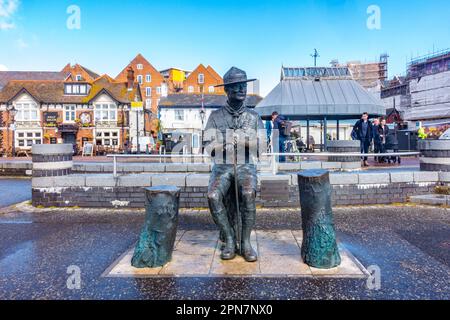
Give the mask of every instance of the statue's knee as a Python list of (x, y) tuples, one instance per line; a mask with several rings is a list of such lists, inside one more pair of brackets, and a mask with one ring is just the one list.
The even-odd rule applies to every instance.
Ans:
[(208, 192), (208, 200), (213, 203), (219, 203), (221, 200), (221, 196), (220, 192), (216, 191), (210, 191), (212, 192)]
[(250, 189), (251, 190), (243, 190), (242, 193), (242, 197), (244, 201), (249, 202), (254, 202), (255, 198), (256, 198), (255, 191)]

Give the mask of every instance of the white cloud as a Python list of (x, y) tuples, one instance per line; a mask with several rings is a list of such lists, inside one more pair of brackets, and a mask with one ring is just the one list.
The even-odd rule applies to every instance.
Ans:
[(4, 65), (0, 64), (0, 71), (8, 71), (8, 68)]
[(10, 18), (16, 11), (19, 5), (19, 0), (0, 0), (0, 17)]
[(6, 30), (13, 29), (15, 28), (14, 19), (14, 15), (16, 12), (20, 4), (20, 0), (0, 0), (0, 30)]
[(21, 38), (20, 37), (17, 41), (16, 39), (16, 44), (19, 49), (24, 49), (29, 47), (28, 43), (26, 42)]
[(0, 21), (0, 30), (5, 30), (14, 29), (15, 27), (14, 23), (4, 22), (5, 21)]

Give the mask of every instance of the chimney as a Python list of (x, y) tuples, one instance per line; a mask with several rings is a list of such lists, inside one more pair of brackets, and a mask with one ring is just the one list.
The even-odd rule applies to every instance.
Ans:
[(132, 67), (130, 65), (127, 70), (127, 85), (128, 91), (132, 91), (134, 87), (134, 71)]

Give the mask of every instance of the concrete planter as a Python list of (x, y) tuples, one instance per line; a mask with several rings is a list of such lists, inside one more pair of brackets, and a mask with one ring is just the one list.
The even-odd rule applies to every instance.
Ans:
[(423, 171), (435, 171), (450, 172), (450, 140), (419, 140), (418, 144), (418, 148), (422, 155), (420, 161), (420, 169)]
[[(360, 153), (361, 149), (360, 148), (360, 142), (357, 140), (335, 140), (333, 141), (328, 141), (327, 151), (333, 153)], [(356, 169), (361, 168), (361, 157), (345, 157), (333, 156), (328, 158), (329, 162), (342, 162), (342, 169)]]
[(40, 145), (33, 145), (32, 150), (33, 177), (43, 177), (64, 176), (72, 173), (73, 161), (73, 148), (72, 144), (44, 144)]

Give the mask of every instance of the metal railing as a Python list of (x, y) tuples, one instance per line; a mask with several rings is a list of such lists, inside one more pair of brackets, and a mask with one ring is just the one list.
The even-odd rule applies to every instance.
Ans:
[(153, 159), (159, 159), (160, 164), (164, 159), (165, 164), (167, 159), (178, 158), (183, 159), (184, 164), (186, 159), (196, 160), (194, 159), (198, 158), (202, 159), (206, 158), (210, 158), (211, 157), (206, 155), (192, 154), (159, 154), (155, 155), (141, 154), (130, 155), (126, 154), (111, 154), (106, 156), (113, 159), (113, 176), (117, 178), (117, 167), (118, 159), (142, 158)]
[[(273, 174), (278, 174), (278, 157), (283, 156), (289, 157), (290, 156), (298, 157), (298, 161), (293, 162), (302, 162), (301, 158), (334, 157), (391, 157), (420, 156), (421, 152), (404, 152), (382, 153), (341, 153), (323, 152), (321, 153), (264, 153), (260, 156), (271, 158), (270, 164)], [(114, 177), (117, 177), (117, 159), (136, 158), (159, 159), (159, 163), (166, 162), (167, 159), (173, 159), (175, 158), (184, 160), (180, 163), (186, 163), (186, 159), (194, 160), (199, 158), (203, 160), (211, 158), (209, 155), (195, 154), (189, 154), (185, 153), (181, 154), (166, 154), (164, 149), (164, 154), (160, 149), (160, 154), (155, 155), (141, 154), (110, 154), (106, 156), (113, 159), (113, 173)], [(188, 149), (182, 151), (184, 152)]]
[[(341, 153), (323, 152), (318, 153), (263, 153), (262, 156), (269, 156), (273, 159), (271, 160), (272, 166), (272, 173), (277, 175), (278, 169), (277, 162), (277, 157), (284, 156), (288, 156), (286, 157), (292, 156), (300, 158), (304, 157), (306, 158), (319, 157), (362, 157), (360, 158), (367, 157), (392, 157), (415, 156), (419, 156), (422, 154), (419, 152), (404, 152), (382, 153)], [(302, 161), (299, 158), (298, 162)]]

